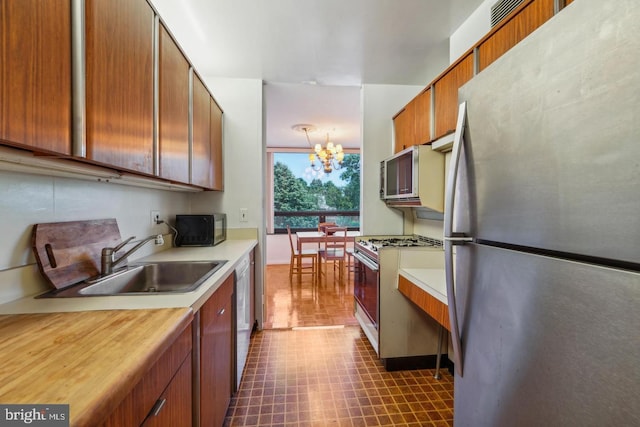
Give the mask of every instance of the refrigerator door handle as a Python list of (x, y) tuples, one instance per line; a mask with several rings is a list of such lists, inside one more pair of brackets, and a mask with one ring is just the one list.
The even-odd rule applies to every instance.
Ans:
[(444, 234), (445, 270), (448, 308), (451, 330), (455, 370), (461, 378), (463, 375), (463, 364), (461, 346), (461, 339), (458, 324), (455, 293), (453, 255), (453, 245), (462, 244), (473, 240), (472, 238), (464, 236), (464, 234), (453, 232), (453, 227), (455, 191), (462, 148), (464, 143), (464, 129), (466, 121), (466, 102), (462, 102), (459, 107), (458, 117), (454, 139), (449, 173), (446, 186), (445, 201)]
[(448, 240), (472, 240), (459, 233), (453, 233), (453, 224), (455, 201), (455, 191), (456, 187), (461, 154), (464, 143), (464, 129), (466, 122), (466, 106), (467, 102), (460, 103), (457, 122), (452, 149), (449, 172), (447, 179), (445, 191), (445, 204), (444, 227), (444, 238)]

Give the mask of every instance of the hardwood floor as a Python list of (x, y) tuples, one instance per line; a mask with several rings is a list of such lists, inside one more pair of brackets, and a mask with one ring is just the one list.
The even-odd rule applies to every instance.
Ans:
[(289, 279), (289, 265), (267, 265), (265, 283), (265, 317), (263, 329), (286, 329), (296, 327), (348, 325), (358, 325), (357, 321), (353, 315), (354, 305), (352, 275), (342, 286), (338, 283), (336, 271), (335, 278), (331, 267), (328, 268), (327, 279), (318, 285), (313, 285), (310, 276), (303, 276), (299, 283), (294, 275), (292, 282)]

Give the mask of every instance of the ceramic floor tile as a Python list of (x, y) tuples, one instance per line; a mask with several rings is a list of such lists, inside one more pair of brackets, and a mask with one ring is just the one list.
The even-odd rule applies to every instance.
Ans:
[(434, 380), (432, 370), (386, 372), (353, 316), (353, 285), (349, 282), (342, 286), (334, 282), (330, 272), (326, 283), (315, 287), (308, 278), (289, 282), (287, 265), (268, 265), (265, 281), (266, 312), (264, 330), (255, 334), (252, 340), (244, 373), (239, 390), (233, 398), (225, 420), (225, 426), (294, 426), (298, 427), (359, 426), (453, 426), (453, 377), (444, 371), (441, 380)]

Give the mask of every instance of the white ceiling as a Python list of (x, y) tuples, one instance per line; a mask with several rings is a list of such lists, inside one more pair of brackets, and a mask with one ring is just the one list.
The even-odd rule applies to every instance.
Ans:
[[(150, 0), (200, 74), (205, 76), (261, 79), (265, 81), (266, 137), (269, 146), (307, 146), (305, 136), (291, 130), (291, 126), (300, 123), (309, 123), (330, 131), (332, 140), (349, 147), (358, 147), (360, 142), (359, 85), (364, 84), (395, 84), (426, 85), (432, 76), (425, 75), (431, 61), (442, 62), (442, 55), (448, 55), (448, 38), (484, 0), (168, 0)], [(313, 139), (325, 140), (324, 132), (317, 132)]]
[(311, 144), (320, 143), (324, 144), (328, 133), (331, 140), (335, 143), (340, 144), (345, 148), (358, 148), (360, 144), (360, 86), (330, 86), (308, 85), (281, 83), (269, 83), (264, 86), (265, 111), (268, 147), (309, 147), (304, 133), (292, 130), (292, 126), (298, 124), (313, 124), (317, 130), (308, 134)]

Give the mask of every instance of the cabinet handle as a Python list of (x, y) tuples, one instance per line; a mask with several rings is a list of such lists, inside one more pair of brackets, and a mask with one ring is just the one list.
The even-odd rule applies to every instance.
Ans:
[(225, 310), (225, 308), (221, 308), (218, 312), (218, 314), (217, 312), (218, 316), (220, 316), (224, 314)]
[(164, 398), (157, 400), (154, 406), (151, 411), (151, 416), (158, 416), (158, 415), (163, 408), (166, 402), (166, 399)]

